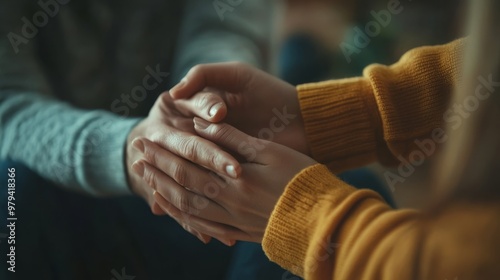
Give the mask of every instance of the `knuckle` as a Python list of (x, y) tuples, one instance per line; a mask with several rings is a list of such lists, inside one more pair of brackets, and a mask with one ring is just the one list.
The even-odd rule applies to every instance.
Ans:
[(183, 193), (180, 193), (180, 194), (176, 196), (175, 203), (178, 209), (182, 212), (189, 213), (189, 211), (191, 208), (191, 203), (188, 195)]
[(223, 153), (225, 153), (221, 150), (211, 149), (209, 154), (208, 152), (207, 155), (207, 164), (211, 164), (207, 167), (211, 167), (213, 171), (214, 170), (218, 170), (221, 165), (224, 164), (224, 158)]
[(157, 185), (158, 187), (157, 181), (157, 177), (155, 173), (151, 168), (145, 167), (144, 170), (143, 176), (143, 180), (151, 187), (155, 190), (157, 190)]
[(151, 164), (155, 166), (157, 166), (159, 162), (158, 154), (156, 152), (154, 148), (150, 147), (150, 145), (145, 145), (144, 156), (147, 161)]
[(185, 167), (181, 164), (177, 162), (174, 162), (172, 168), (172, 177), (179, 185), (184, 186), (187, 184), (187, 171)]
[(228, 125), (226, 124), (217, 124), (212, 126), (214, 138), (222, 142), (226, 142), (231, 139), (232, 135), (231, 131)]
[(198, 94), (195, 98), (194, 105), (198, 108), (207, 108), (211, 101), (211, 95), (209, 94)]
[(217, 154), (213, 154), (209, 155), (209, 161), (212, 167), (217, 167), (220, 161), (220, 157), (217, 152)]
[(185, 158), (195, 162), (197, 161), (197, 152), (199, 144), (198, 140), (194, 136), (190, 136), (185, 138), (185, 139), (180, 146), (180, 151), (181, 153)]
[(167, 132), (169, 131), (156, 131), (152, 133), (150, 138), (152, 142), (157, 143), (161, 146), (165, 147), (169, 147), (167, 145), (170, 141), (170, 133)]

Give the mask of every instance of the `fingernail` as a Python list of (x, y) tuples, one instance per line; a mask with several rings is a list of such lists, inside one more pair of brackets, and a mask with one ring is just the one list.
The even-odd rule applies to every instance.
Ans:
[(210, 108), (208, 115), (209, 114), (210, 117), (212, 117), (216, 115), (220, 109), (221, 107), (222, 109), (223, 105), (222, 103), (218, 103), (214, 105)]
[(140, 151), (140, 152), (144, 153), (145, 147), (144, 148), (144, 143), (139, 139), (134, 139), (132, 143), (133, 147)]
[(194, 121), (195, 128), (201, 130), (205, 130), (210, 124), (210, 123), (200, 118), (195, 117), (193, 121)]
[(234, 166), (233, 165), (229, 165), (224, 169), (226, 169), (226, 173), (233, 178), (237, 179), (237, 173)]
[(144, 164), (141, 162), (137, 161), (132, 164), (132, 168), (136, 174), (140, 175), (142, 177), (144, 173)]

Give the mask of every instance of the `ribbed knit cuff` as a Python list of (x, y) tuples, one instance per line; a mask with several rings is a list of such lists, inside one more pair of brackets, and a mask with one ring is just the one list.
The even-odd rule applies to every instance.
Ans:
[(376, 160), (377, 140), (380, 134), (381, 126), (377, 106), (370, 83), (367, 78), (352, 78), (347, 79), (302, 85), (298, 87), (299, 98), (307, 136), (313, 157), (320, 162), (329, 164), (329, 167), (338, 172), (361, 166)]
[(306, 255), (309, 249), (316, 246), (314, 242), (315, 238), (315, 231), (319, 225), (317, 223), (318, 213), (314, 210), (322, 207), (324, 203), (328, 203), (330, 207), (338, 204), (356, 189), (343, 182), (332, 174), (325, 165), (318, 164), (305, 169), (294, 177), (279, 200), (271, 216), (265, 232), (262, 244), (266, 255), (274, 262), (279, 264), (293, 273), (299, 275), (304, 275), (304, 271), (309, 265), (311, 270), (315, 264), (306, 264)]
[(125, 163), (125, 150), (127, 137), (132, 129), (141, 119), (131, 118), (123, 118), (102, 112), (89, 112), (99, 116), (87, 125), (85, 130), (82, 131), (80, 145), (88, 145), (88, 155), (81, 157), (82, 162), (76, 172), (78, 180), (85, 188), (87, 192), (96, 195), (117, 195), (132, 194), (128, 185), (126, 168)]

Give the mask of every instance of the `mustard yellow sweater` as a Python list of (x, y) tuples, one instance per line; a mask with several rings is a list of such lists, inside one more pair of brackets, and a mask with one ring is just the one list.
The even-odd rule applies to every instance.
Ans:
[[(346, 184), (330, 173), (325, 165), (318, 164), (302, 171), (290, 182), (271, 215), (263, 241), (264, 250), (270, 259), (291, 271), (308, 279), (388, 279), (427, 279), (431, 280), (500, 279), (500, 255), (500, 202), (475, 202), (464, 200), (452, 200), (430, 215), (413, 210), (395, 210), (390, 208), (377, 193), (369, 190), (358, 190)], [(399, 62), (391, 66), (373, 65), (366, 68), (362, 77), (303, 85), (298, 87), (300, 104), (313, 157), (336, 171), (353, 168), (375, 161), (388, 164), (398, 162), (398, 157), (406, 158), (417, 148), (415, 139), (433, 139), (436, 128), (444, 128), (447, 121), (443, 116), (458, 80), (465, 41), (459, 40), (447, 45), (414, 49), (403, 56)]]

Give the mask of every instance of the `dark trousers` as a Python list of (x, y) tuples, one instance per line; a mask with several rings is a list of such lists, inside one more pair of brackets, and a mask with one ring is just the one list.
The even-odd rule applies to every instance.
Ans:
[(152, 215), (146, 203), (137, 197), (97, 198), (68, 192), (47, 182), (20, 164), (6, 161), (0, 163), (0, 180), (2, 187), (7, 185), (7, 168), (16, 168), (15, 217), (15, 273), (7, 272), (8, 238), (4, 235), (9, 233), (7, 227), (7, 189), (3, 187), (0, 196), (0, 235), (0, 249), (0, 275), (7, 274), (0, 279), (107, 279), (149, 279), (279, 279), (286, 272), (266, 259), (259, 244), (243, 242), (231, 249), (215, 240), (206, 246), (185, 231), (173, 220), (167, 217), (159, 217)]

